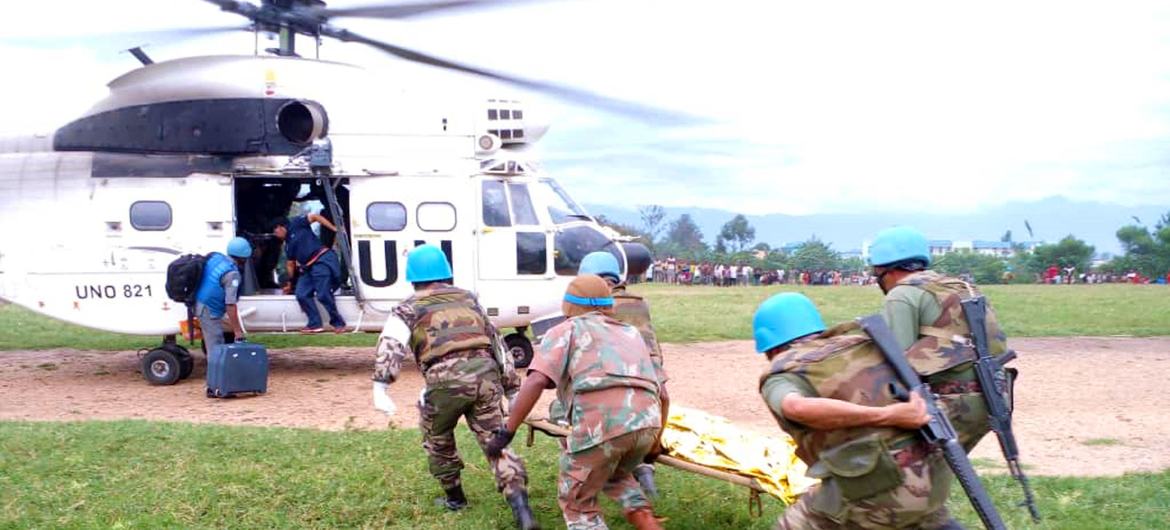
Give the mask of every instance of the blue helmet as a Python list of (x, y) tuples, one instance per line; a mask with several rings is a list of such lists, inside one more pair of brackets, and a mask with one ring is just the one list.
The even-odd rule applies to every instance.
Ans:
[(604, 277), (609, 277), (615, 281), (621, 281), (620, 268), (618, 261), (611, 253), (603, 251), (597, 251), (589, 254), (584, 257), (581, 262), (578, 271), (578, 275), (592, 274)]
[(909, 260), (919, 260), (930, 266), (931, 261), (929, 244), (925, 236), (913, 227), (899, 226), (883, 230), (876, 235), (869, 249), (869, 264), (873, 266), (882, 266)]
[(251, 244), (244, 237), (235, 237), (230, 240), (227, 246), (227, 255), (238, 258), (251, 258), (253, 250)]
[(824, 331), (826, 327), (817, 309), (811, 300), (801, 293), (778, 293), (763, 302), (757, 309), (753, 318), (753, 331), (757, 352), (762, 353), (801, 337)]
[(432, 244), (424, 244), (410, 251), (407, 256), (406, 278), (408, 282), (418, 283), (449, 279), (453, 277), (452, 270), (445, 254), (439, 247)]

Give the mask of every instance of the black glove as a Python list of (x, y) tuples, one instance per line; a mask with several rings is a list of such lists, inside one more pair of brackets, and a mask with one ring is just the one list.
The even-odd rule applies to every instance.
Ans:
[(504, 450), (510, 443), (515, 436), (515, 432), (509, 431), (505, 428), (500, 428), (495, 431), (493, 437), (487, 444), (486, 455), (492, 458), (499, 458)]

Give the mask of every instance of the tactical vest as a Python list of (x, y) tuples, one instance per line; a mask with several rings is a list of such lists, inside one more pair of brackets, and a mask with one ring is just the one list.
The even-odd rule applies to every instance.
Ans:
[[(918, 340), (909, 347), (906, 353), (910, 363), (922, 376), (926, 377), (975, 361), (977, 354), (971, 342), (971, 334), (959, 302), (981, 294), (974, 285), (956, 278), (944, 276), (934, 271), (927, 270), (912, 274), (902, 279), (896, 285), (908, 285), (923, 289), (935, 297), (941, 308), (941, 315), (935, 322), (920, 327)], [(1006, 351), (1006, 338), (999, 325), (993, 310), (988, 304), (986, 316), (989, 355), (998, 356)]]
[(613, 289), (612, 295), (614, 299), (613, 314), (614, 318), (637, 329), (654, 357), (661, 359), (661, 350), (651, 323), (651, 319), (648, 305), (642, 297), (627, 292), (624, 286), (618, 286)]
[[(571, 354), (575, 356), (589, 351), (595, 354), (595, 359), (575, 359), (569, 363), (573, 395), (618, 387), (630, 387), (643, 389), (658, 395), (657, 375), (650, 362), (643, 362), (642, 355), (644, 342), (632, 327), (599, 313), (590, 313), (573, 319), (572, 348)], [(606, 328), (605, 344), (598, 347), (579, 348), (577, 344), (591, 331), (583, 324), (590, 319), (603, 319)], [(626, 329), (609, 331), (611, 326), (617, 326)], [(600, 337), (589, 337), (589, 340), (596, 341)]]
[(416, 320), (413, 324), (410, 345), (418, 365), (425, 367), (454, 352), (491, 347), (490, 328), (474, 296), (465, 290), (452, 287), (440, 287), (416, 293), (409, 302), (415, 310)]
[[(835, 399), (865, 406), (880, 407), (898, 402), (890, 393), (890, 384), (897, 381), (897, 377), (875, 345), (865, 335), (847, 332), (859, 329), (855, 323), (847, 323), (827, 330), (813, 339), (793, 346), (774, 360), (771, 367), (760, 379), (760, 392), (771, 375), (784, 373), (796, 375), (804, 380), (815, 390), (819, 397)], [(797, 455), (810, 466), (821, 460), (822, 453), (851, 441), (871, 436), (889, 446), (898, 441), (911, 438), (913, 433), (893, 428), (854, 427), (823, 431), (804, 428), (791, 433), (797, 443)]]
[(226, 309), (225, 298), (226, 294), (221, 282), (222, 276), (232, 271), (238, 271), (237, 267), (231, 259), (220, 253), (211, 253), (205, 263), (200, 285), (196, 293), (196, 301), (207, 307), (212, 317), (219, 318), (224, 316)]

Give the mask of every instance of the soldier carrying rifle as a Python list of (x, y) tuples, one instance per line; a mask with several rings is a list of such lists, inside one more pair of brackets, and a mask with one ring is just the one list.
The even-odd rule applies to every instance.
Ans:
[(945, 462), (915, 431), (931, 420), (922, 397), (915, 395), (904, 403), (889, 389), (899, 378), (872, 341), (851, 321), (828, 330), (812, 301), (798, 293), (780, 293), (766, 300), (755, 313), (753, 324), (757, 352), (766, 354), (771, 364), (760, 380), (760, 393), (779, 424), (798, 444), (797, 454), (809, 467), (809, 475), (823, 480), (786, 510), (777, 524), (778, 529), (813, 529), (960, 528), (948, 515), (945, 506), (951, 480)]

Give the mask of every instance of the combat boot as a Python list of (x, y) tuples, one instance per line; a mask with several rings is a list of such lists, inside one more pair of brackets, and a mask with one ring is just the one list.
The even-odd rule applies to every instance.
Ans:
[(624, 514), (627, 521), (637, 530), (663, 530), (663, 528), (655, 517), (651, 508), (640, 508), (635, 510), (629, 511)]
[(638, 483), (645, 494), (649, 498), (654, 499), (658, 497), (658, 489), (657, 491), (654, 475), (654, 466), (647, 464), (641, 464), (635, 468), (633, 474)]
[(445, 489), (446, 497), (438, 500), (446, 509), (453, 511), (457, 511), (466, 507), (468, 503), (461, 485), (459, 485)]
[(536, 520), (530, 506), (527, 492), (516, 492), (506, 498), (512, 510), (517, 526), (521, 530), (540, 530), (540, 526)]

